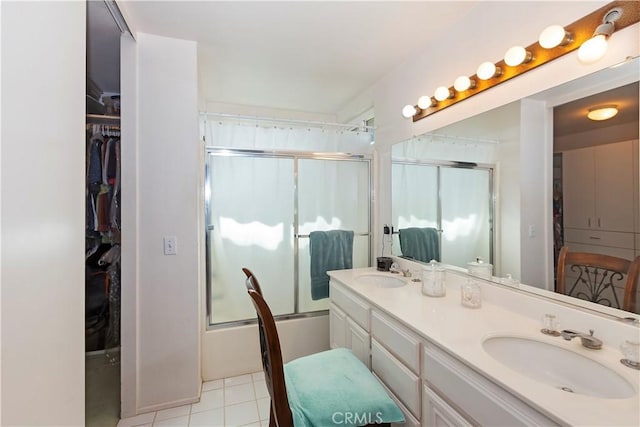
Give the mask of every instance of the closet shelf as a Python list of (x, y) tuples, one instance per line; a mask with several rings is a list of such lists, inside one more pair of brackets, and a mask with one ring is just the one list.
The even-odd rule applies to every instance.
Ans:
[(120, 116), (107, 115), (93, 114), (86, 114), (87, 122), (93, 123), (104, 124), (120, 124)]

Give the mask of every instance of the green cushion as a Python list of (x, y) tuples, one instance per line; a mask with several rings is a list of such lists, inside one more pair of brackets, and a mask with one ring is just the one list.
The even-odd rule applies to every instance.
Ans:
[(378, 381), (367, 368), (350, 350), (341, 348), (323, 352), (300, 358), (288, 363), (283, 367), (288, 398), (295, 427), (325, 427), (334, 425), (347, 426), (365, 425), (369, 423), (381, 423), (404, 422), (403, 414)]

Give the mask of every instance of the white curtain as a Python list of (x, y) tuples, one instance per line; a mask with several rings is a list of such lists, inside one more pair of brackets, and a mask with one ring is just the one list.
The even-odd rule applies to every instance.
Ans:
[(496, 162), (498, 144), (494, 143), (479, 141), (470, 141), (466, 139), (457, 139), (450, 137), (445, 138), (436, 136), (424, 135), (412, 138), (401, 143), (393, 145), (392, 150), (392, 156), (396, 159), (412, 159), (438, 161), (455, 161), (492, 164)]
[(337, 152), (359, 154), (369, 153), (373, 151), (371, 143), (373, 138), (372, 133), (361, 131), (351, 131), (344, 128), (337, 128), (328, 125), (324, 127), (313, 125), (306, 126), (296, 125), (287, 126), (281, 124), (237, 119), (211, 120), (206, 121), (204, 132), (206, 144), (210, 146), (230, 148), (270, 150), (285, 150), (319, 152)]

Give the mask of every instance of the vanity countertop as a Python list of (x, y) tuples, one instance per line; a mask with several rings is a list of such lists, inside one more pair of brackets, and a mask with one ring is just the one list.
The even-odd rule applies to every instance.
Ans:
[[(419, 335), (440, 347), (470, 367), (501, 386), (540, 412), (562, 424), (581, 426), (605, 426), (640, 425), (640, 397), (637, 392), (640, 382), (640, 372), (623, 366), (619, 361), (622, 356), (617, 343), (604, 341), (602, 350), (591, 350), (582, 346), (579, 339), (568, 341), (540, 333), (542, 315), (554, 310), (554, 303), (538, 298), (480, 282), (483, 293), (491, 294), (491, 298), (483, 298), (481, 309), (469, 309), (460, 304), (460, 286), (467, 279), (464, 275), (448, 271), (446, 281), (447, 295), (438, 299), (425, 296), (421, 293), (422, 282), (414, 282), (397, 274), (392, 275), (407, 281), (407, 286), (392, 288), (372, 286), (356, 281), (357, 277), (366, 273), (393, 274), (377, 272), (375, 268), (358, 269), (333, 271), (328, 273), (332, 279), (341, 283), (374, 306), (396, 318)], [(618, 373), (634, 386), (636, 393), (631, 399), (607, 399), (566, 392), (520, 374), (504, 366), (484, 351), (482, 343), (486, 337), (504, 335), (525, 337), (563, 347), (597, 361)], [(579, 312), (573, 319), (567, 319), (567, 307), (562, 307), (564, 315), (560, 320), (560, 329), (586, 330), (591, 325), (583, 325)], [(511, 302), (505, 305), (495, 294), (501, 292), (506, 292), (505, 297)], [(638, 334), (638, 328), (625, 329), (625, 334)], [(545, 363), (545, 360), (531, 360), (526, 363)]]

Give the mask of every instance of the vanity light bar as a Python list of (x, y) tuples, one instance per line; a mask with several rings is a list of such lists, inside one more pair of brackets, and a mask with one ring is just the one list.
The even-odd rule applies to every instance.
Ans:
[(640, 2), (636, 0), (630, 1), (614, 1), (581, 18), (564, 28), (571, 37), (568, 42), (549, 49), (543, 48), (538, 41), (524, 48), (527, 53), (527, 61), (515, 66), (507, 66), (503, 60), (495, 63), (495, 68), (501, 72), (496, 72), (494, 76), (484, 80), (475, 75), (468, 78), (476, 84), (463, 91), (455, 91), (453, 86), (449, 89), (453, 92), (453, 96), (433, 103), (425, 108), (415, 107), (415, 113), (411, 116), (414, 123), (415, 122), (484, 91), (558, 58), (577, 49), (586, 41), (592, 38), (595, 29), (602, 24), (603, 18), (611, 9), (616, 8), (622, 12), (615, 22), (615, 32), (640, 21)]

